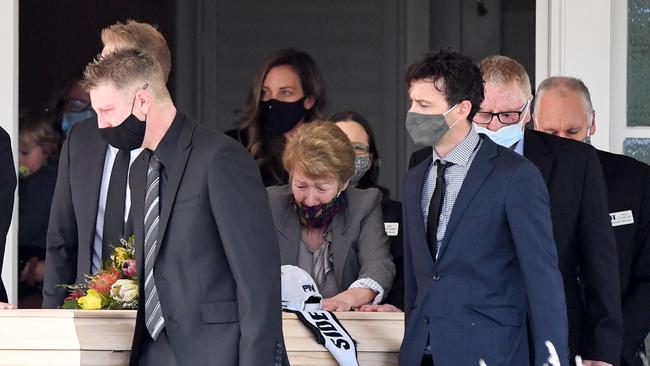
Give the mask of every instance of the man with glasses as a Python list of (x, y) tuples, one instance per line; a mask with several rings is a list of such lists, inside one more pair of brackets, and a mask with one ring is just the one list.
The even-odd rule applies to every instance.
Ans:
[(523, 128), (530, 119), (531, 85), (524, 67), (516, 61), (504, 56), (491, 56), (482, 60), (480, 65), (485, 85), (485, 98), (474, 121), (477, 132), (484, 133), (496, 142), (526, 157), (538, 167), (544, 177), (549, 193), (555, 241), (558, 249), (560, 270), (563, 276), (569, 323), (569, 343), (571, 354), (578, 354), (585, 360), (584, 365), (599, 365), (618, 364), (622, 339), (622, 324), (619, 280), (617, 254), (614, 236), (609, 220), (606, 191), (603, 175), (595, 149), (590, 146)]
[(57, 102), (53, 111), (60, 125), (61, 131), (65, 137), (69, 133), (73, 126), (82, 121), (95, 117), (95, 113), (90, 104), (90, 98), (87, 92), (81, 87), (79, 78), (69, 82), (64, 89), (62, 97)]

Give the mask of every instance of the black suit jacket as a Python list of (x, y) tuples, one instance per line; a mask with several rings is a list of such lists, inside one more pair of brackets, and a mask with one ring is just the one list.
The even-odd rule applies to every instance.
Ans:
[[(17, 182), (16, 173), (12, 154), (10, 137), (5, 130), (0, 127), (0, 273), (2, 272), (4, 253), (5, 251), (6, 237), (11, 221), (14, 201), (14, 194)], [(0, 302), (8, 302), (7, 293), (0, 277)]]
[[(605, 183), (596, 150), (587, 144), (557, 137), (539, 131), (525, 130), (524, 145), (524, 156), (534, 163), (541, 171), (549, 192), (554, 235), (558, 251), (559, 265), (563, 277), (569, 324), (569, 343), (572, 354), (579, 354), (585, 359), (605, 361), (614, 364), (619, 364), (622, 339), (622, 323), (619, 276), (612, 268), (618, 268), (617, 252), (614, 234), (609, 221)], [(409, 162), (409, 169), (431, 155), (431, 146), (414, 152)], [(578, 270), (582, 279), (581, 287), (578, 281)], [(584, 298), (580, 292), (584, 288)]]
[[(158, 240), (160, 244), (154, 266), (154, 277), (165, 321), (165, 327), (171, 348), (179, 365), (280, 365), (284, 357), (281, 315), (280, 256), (267, 195), (254, 161), (240, 144), (226, 136), (206, 130), (179, 112), (174, 123), (183, 123), (177, 142), (176, 151), (161, 198), (161, 207)], [(144, 243), (144, 205), (146, 184), (147, 154), (142, 154), (131, 166), (132, 217), (136, 242), (136, 259), (140, 284), (140, 297), (144, 300)], [(143, 350), (141, 346), (148, 335), (144, 322), (144, 306), (139, 306), (130, 364), (136, 366)]]
[[(622, 322), (619, 279), (618, 271), (611, 270), (618, 267), (616, 241), (610, 224), (605, 183), (596, 150), (590, 145), (537, 131), (526, 130), (524, 140), (524, 156), (533, 162), (541, 171), (549, 191), (555, 240), (558, 247), (560, 269), (563, 274), (569, 321), (569, 340), (572, 353), (580, 354), (584, 359), (605, 361), (614, 364), (619, 363), (622, 340)], [(584, 295), (582, 299), (578, 280), (578, 268)]]
[(624, 211), (631, 211), (634, 223), (619, 225), (613, 227), (617, 242), (622, 296), (623, 320), (623, 334), (622, 365), (641, 365), (641, 360), (636, 355), (650, 329), (650, 168), (645, 164), (630, 157), (598, 150), (598, 154), (606, 181), (610, 213), (616, 213)]
[(75, 125), (69, 133), (61, 151), (56, 185), (53, 197), (47, 236), (46, 267), (43, 289), (43, 308), (55, 308), (61, 305), (66, 295), (66, 290), (55, 286), (63, 284), (81, 283), (84, 279), (84, 275), (91, 272), (92, 254), (99, 197), (105, 158), (108, 145), (100, 136), (96, 118), (92, 118)]

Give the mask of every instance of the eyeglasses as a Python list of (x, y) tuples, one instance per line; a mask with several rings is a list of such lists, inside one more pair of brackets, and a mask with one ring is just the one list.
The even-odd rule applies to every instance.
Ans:
[(89, 103), (83, 100), (74, 98), (73, 98), (66, 100), (63, 105), (63, 110), (67, 112), (79, 112), (87, 110), (89, 110), (91, 107)]
[(359, 143), (353, 143), (353, 147), (356, 155), (362, 156), (368, 154), (369, 152), (369, 147), (370, 146)]
[(477, 112), (473, 119), (473, 122), (480, 125), (488, 125), (493, 119), (495, 115), (501, 123), (505, 125), (509, 125), (514, 124), (520, 122), (521, 116), (524, 112), (530, 101), (529, 99), (519, 111), (510, 111), (494, 113), (490, 112)]

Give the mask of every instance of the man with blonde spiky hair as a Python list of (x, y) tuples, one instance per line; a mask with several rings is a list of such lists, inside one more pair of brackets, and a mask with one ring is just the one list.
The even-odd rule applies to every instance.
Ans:
[(254, 161), (242, 146), (225, 135), (207, 130), (176, 108), (166, 88), (162, 68), (151, 56), (134, 49), (119, 49), (90, 63), (84, 73), (84, 87), (89, 91), (102, 136), (108, 143), (129, 150), (145, 148), (131, 168), (130, 181), (132, 204), (131, 214), (136, 240), (140, 301), (131, 356), (131, 365), (281, 365), (284, 355), (281, 316), (279, 251), (266, 192)]
[(167, 81), (171, 70), (171, 54), (165, 39), (155, 26), (129, 19), (124, 23), (118, 22), (102, 30), (101, 37), (104, 47), (102, 51), (102, 56), (119, 48), (133, 48), (146, 52), (156, 59), (160, 64), (164, 75), (165, 81)]
[[(111, 253), (111, 245), (119, 242), (119, 237), (128, 232), (125, 222), (130, 206), (130, 195), (126, 180), (130, 164), (139, 154), (140, 150), (128, 151), (108, 144), (101, 138), (96, 116), (75, 124), (68, 134), (62, 149), (47, 238), (46, 267), (43, 290), (43, 308), (54, 308), (62, 304), (67, 292), (57, 285), (83, 282), (84, 274), (92, 274), (99, 270)], [(165, 39), (153, 25), (129, 20), (124, 23), (119, 22), (104, 29), (101, 34), (104, 56), (117, 49), (134, 48), (150, 54), (160, 66), (166, 82), (171, 68), (171, 55)]]

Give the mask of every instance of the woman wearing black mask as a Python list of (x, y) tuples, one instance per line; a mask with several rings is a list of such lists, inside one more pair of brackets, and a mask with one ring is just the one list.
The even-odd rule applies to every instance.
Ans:
[(318, 117), (325, 104), (325, 94), (322, 78), (319, 70), (311, 56), (304, 52), (289, 48), (275, 51), (264, 60), (257, 70), (249, 94), (247, 102), (243, 109), (243, 115), (238, 127), (225, 133), (241, 142), (257, 161), (265, 186), (287, 184), (288, 176), (283, 167), (281, 159), (287, 137), (291, 135), (299, 125), (313, 120)]

